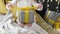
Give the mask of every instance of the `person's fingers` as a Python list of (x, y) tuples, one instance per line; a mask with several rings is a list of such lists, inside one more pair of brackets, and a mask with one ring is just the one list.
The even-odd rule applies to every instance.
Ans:
[(25, 25), (21, 23), (18, 25), (21, 26), (23, 29), (25, 26)]
[(8, 7), (13, 7), (13, 5), (11, 4), (7, 4)]
[(42, 8), (43, 7), (41, 3), (38, 3), (37, 9), (38, 8)]
[(27, 27), (31, 27), (33, 25), (31, 24), (26, 24)]
[(39, 3), (37, 8), (41, 8), (43, 6), (40, 4)]

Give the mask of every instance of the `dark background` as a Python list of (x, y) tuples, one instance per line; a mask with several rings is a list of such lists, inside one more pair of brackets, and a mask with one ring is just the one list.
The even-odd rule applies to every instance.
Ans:
[[(43, 5), (43, 10), (42, 11), (36, 11), (38, 14), (40, 14), (44, 19), (45, 14), (47, 10), (47, 3), (49, 6), (48, 8), (49, 8), (49, 10), (57, 12), (57, 10), (59, 10), (58, 12), (60, 13), (60, 10), (59, 9), (60, 9), (60, 7), (59, 8), (60, 4), (59, 4), (59, 6), (58, 6), (58, 2), (56, 2), (56, 0), (54, 0), (51, 3), (50, 0), (49, 0), (49, 2), (47, 2), (48, 0), (45, 0), (45, 2), (43, 2), (43, 0), (40, 0), (42, 2)], [(57, 6), (59, 7), (58, 9), (56, 9)], [(38, 2), (38, 0), (37, 1)]]

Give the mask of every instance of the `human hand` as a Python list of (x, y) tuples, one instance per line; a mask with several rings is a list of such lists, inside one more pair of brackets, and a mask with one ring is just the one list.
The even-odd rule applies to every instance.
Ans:
[(29, 23), (25, 25), (28, 27), (31, 27), (32, 25), (33, 24)]
[(43, 7), (41, 3), (39, 3), (37, 7), (37, 9), (39, 9)]
[(25, 24), (21, 23), (18, 24), (18, 25), (23, 28), (25, 27)]
[(11, 8), (9, 7), (13, 7), (13, 5), (9, 3), (8, 2), (7, 7)]

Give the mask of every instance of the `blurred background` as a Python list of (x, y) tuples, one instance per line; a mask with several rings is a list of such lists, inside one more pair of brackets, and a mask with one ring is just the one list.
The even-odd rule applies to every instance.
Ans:
[[(35, 11), (38, 13), (41, 17), (38, 18), (40, 19), (38, 24), (44, 29), (47, 30), (48, 32), (50, 32), (50, 34), (52, 29), (50, 29), (52, 27), (52, 28), (55, 28), (55, 29), (60, 29), (60, 0), (36, 0), (37, 3), (42, 3), (43, 6), (43, 10), (42, 11), (38, 11), (38, 10)], [(5, 5), (6, 3), (8, 3), (8, 1), (11, 1), (11, 0), (4, 0)], [(46, 23), (48, 24), (47, 26)], [(43, 22), (43, 20), (45, 21)], [(49, 24), (50, 26), (48, 26)], [(49, 31), (48, 29), (50, 29)], [(41, 19), (41, 18), (43, 18)], [(42, 19), (44, 19), (42, 20)], [(47, 29), (47, 28), (49, 28)], [(40, 20), (41, 20), (41, 21)], [(51, 26), (51, 27), (50, 26)], [(45, 27), (45, 28), (44, 28)], [(50, 28), (49, 27), (50, 27)], [(53, 31), (52, 32), (53, 32)], [(60, 33), (59, 34), (60, 34)]]
[[(53, 27), (54, 27), (58, 24), (55, 23), (60, 22), (60, 0), (36, 0), (37, 3), (40, 3), (41, 2), (43, 6), (43, 10), (41, 11), (36, 10), (36, 11), (46, 22), (47, 23)], [(7, 1), (12, 1), (10, 0), (4, 0), (5, 4), (9, 2)], [(60, 24), (59, 27), (57, 28), (60, 28)]]

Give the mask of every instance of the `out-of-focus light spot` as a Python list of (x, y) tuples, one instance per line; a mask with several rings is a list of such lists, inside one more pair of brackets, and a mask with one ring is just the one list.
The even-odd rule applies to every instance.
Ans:
[(58, 3), (59, 5), (59, 2)]
[(46, 6), (49, 7), (49, 5)]
[(58, 9), (58, 7), (55, 8)]
[(52, 2), (52, 0), (49, 1)]
[(55, 1), (57, 2), (58, 0)]
[(46, 1), (49, 2), (49, 0)]
[(39, 0), (39, 2), (40, 2), (40, 1)]

